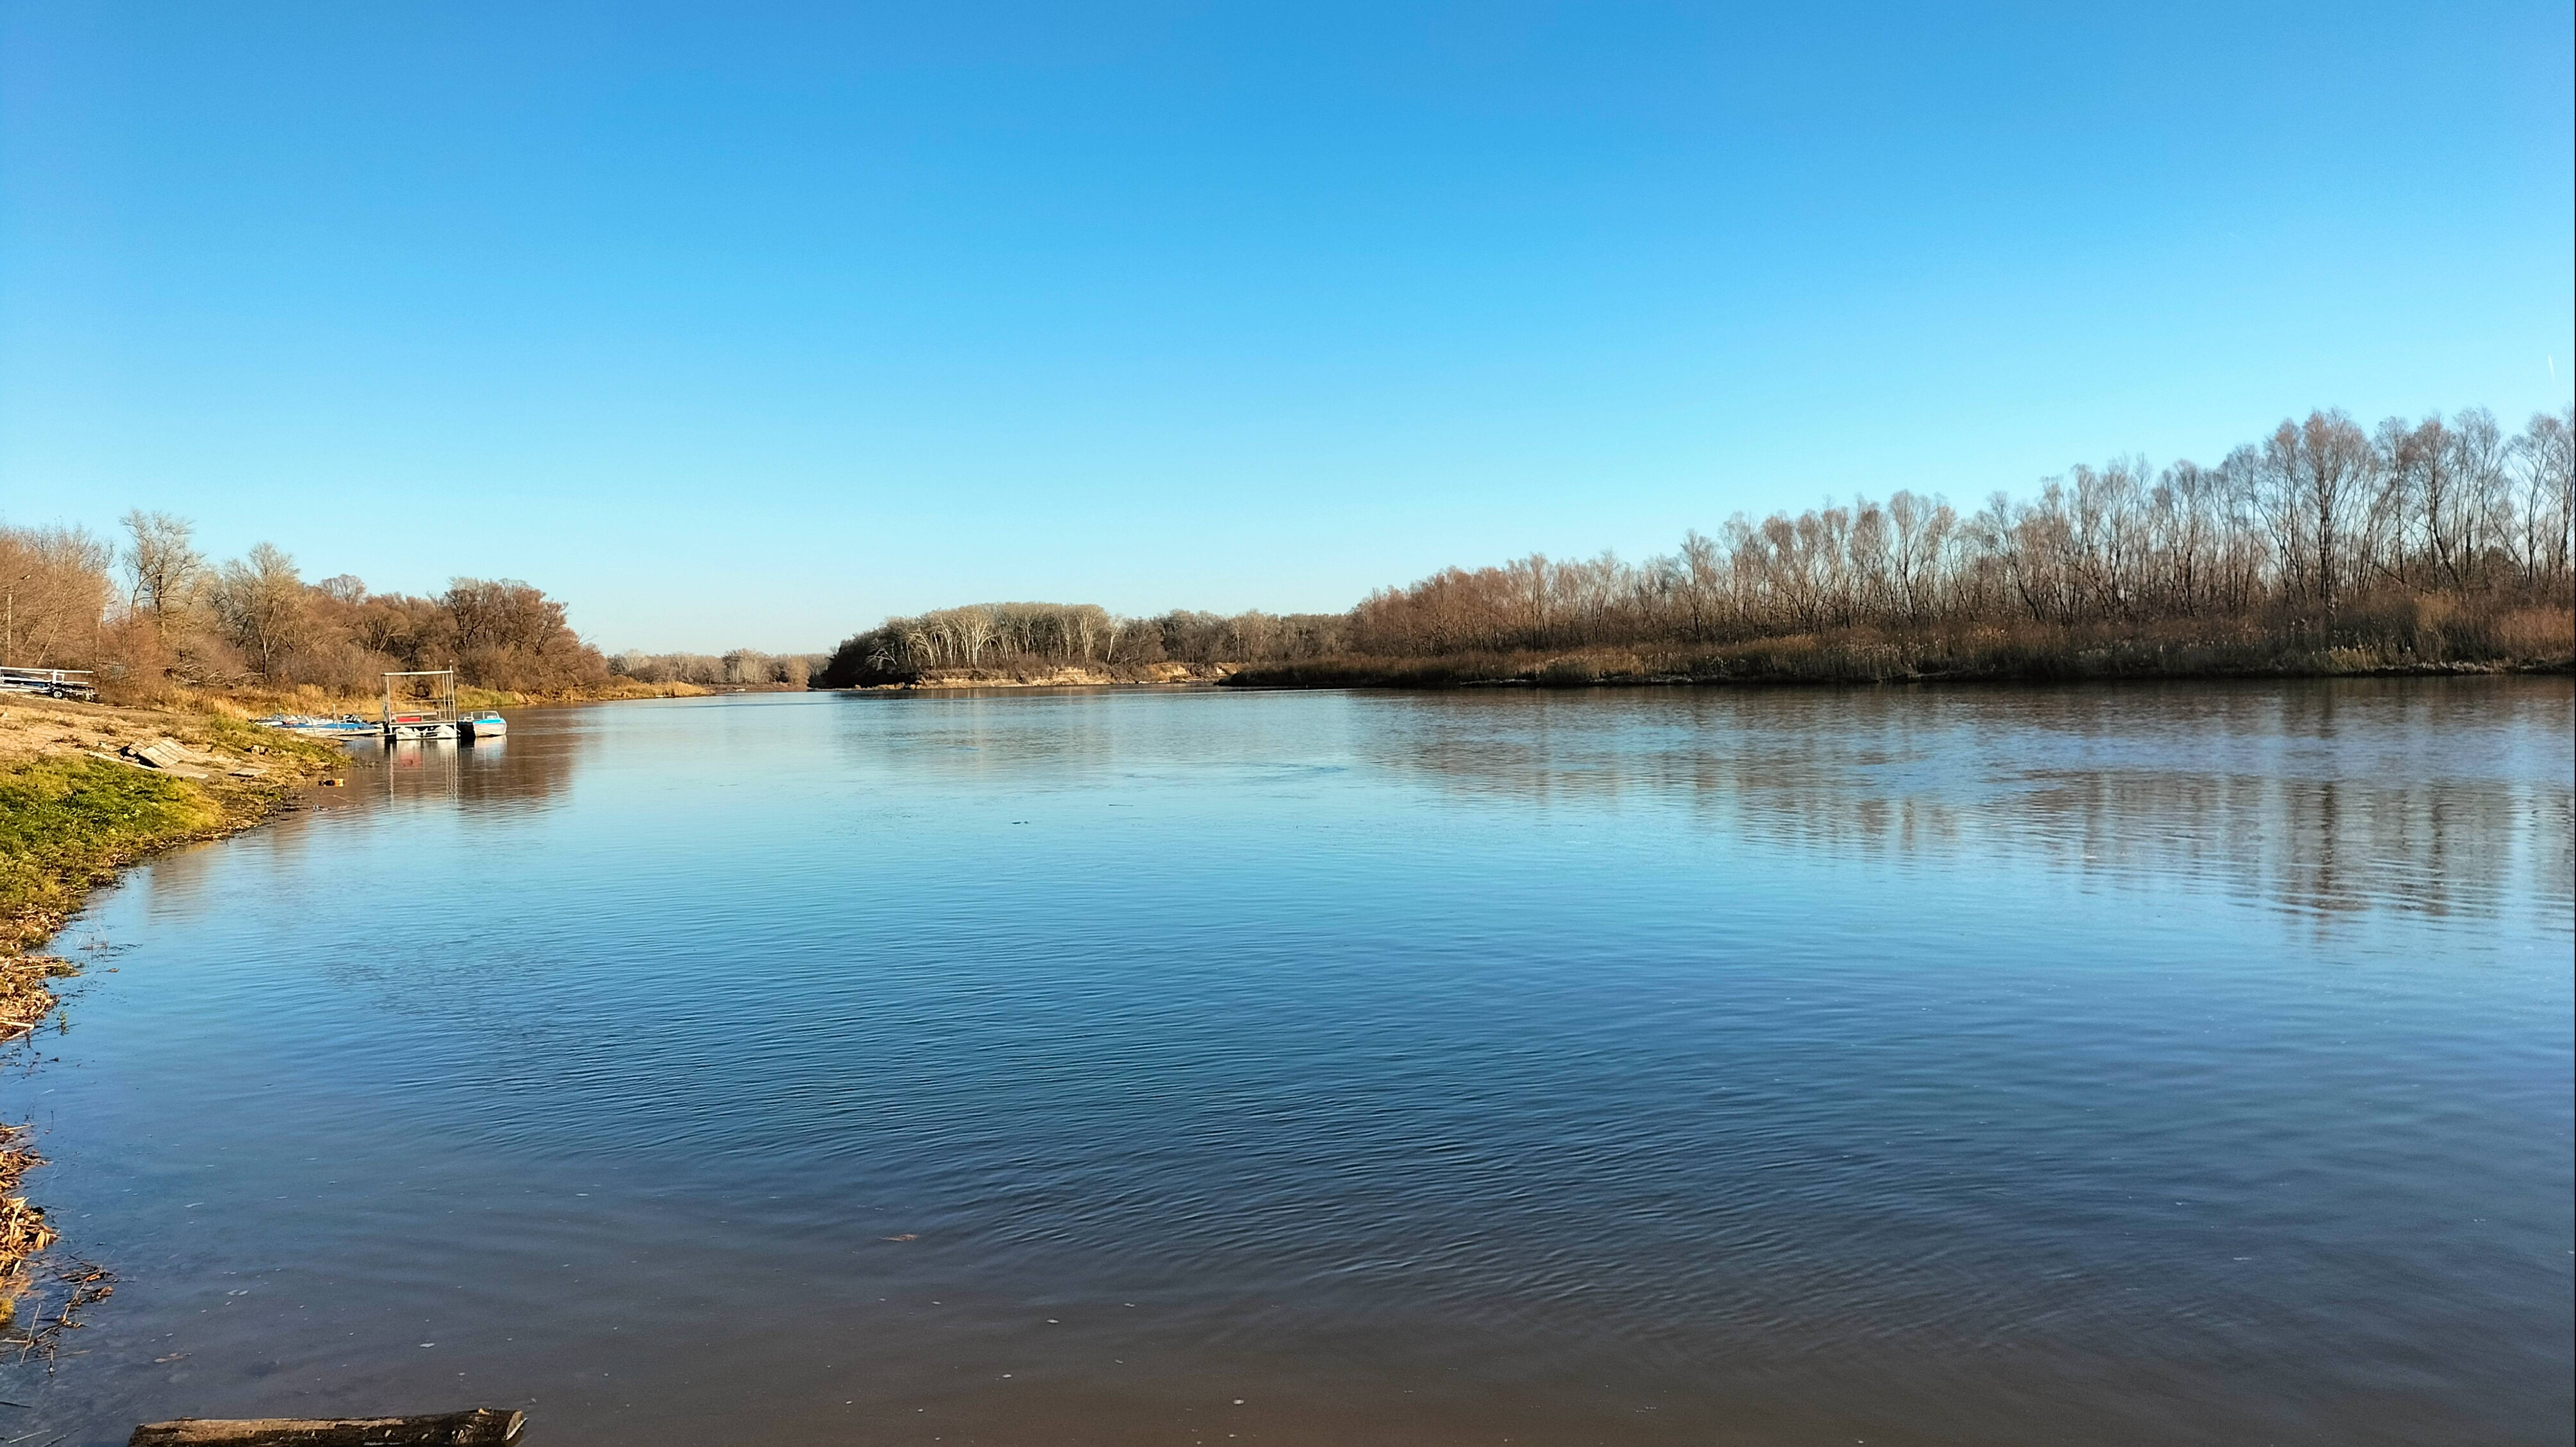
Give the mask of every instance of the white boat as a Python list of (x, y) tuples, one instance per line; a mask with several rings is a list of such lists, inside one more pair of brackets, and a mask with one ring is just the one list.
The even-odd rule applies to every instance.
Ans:
[(496, 713), (488, 713), (462, 721), (465, 738), (476, 740), (499, 739), (506, 735), (507, 727), (506, 720)]

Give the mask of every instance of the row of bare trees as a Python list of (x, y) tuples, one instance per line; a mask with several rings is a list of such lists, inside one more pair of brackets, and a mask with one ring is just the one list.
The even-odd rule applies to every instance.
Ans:
[(190, 524), (169, 514), (136, 510), (122, 519), (123, 538), (113, 543), (77, 529), (0, 526), (0, 665), (87, 668), (145, 693), (163, 679), (210, 685), (318, 686), (344, 691), (370, 691), (384, 670), (455, 667), (468, 683), (500, 689), (563, 690), (604, 682), (610, 674), (605, 659), (569, 628), (562, 604), (522, 581), (457, 578), (437, 597), (370, 593), (359, 579), (344, 574), (308, 584), (291, 556), (264, 542), (239, 559), (215, 562), (196, 547)]
[(2316, 412), (2206, 468), (2185, 461), (2157, 470), (2138, 457), (2076, 468), (2019, 502), (1999, 493), (1969, 514), (1911, 491), (1752, 521), (1739, 513), (1714, 537), (1692, 532), (1676, 552), (1634, 566), (1609, 555), (1569, 562), (1536, 555), (1492, 568), (1454, 569), (1370, 596), (1351, 613), (1346, 640), (1352, 652), (1392, 657), (1726, 641), (1865, 627), (1902, 631), (1978, 621), (2131, 627), (2166, 620), (2241, 618), (2257, 612), (2330, 621), (2355, 598), (2397, 592), (2569, 603), (2576, 500), (2576, 413), (2539, 414), (2511, 437), (2483, 410), (2365, 430), (2340, 411)]

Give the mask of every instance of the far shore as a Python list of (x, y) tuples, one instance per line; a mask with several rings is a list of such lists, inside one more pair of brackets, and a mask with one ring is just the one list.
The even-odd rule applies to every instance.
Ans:
[(1758, 650), (1642, 658), (1632, 651), (1606, 650), (1566, 654), (1470, 655), (1436, 658), (1339, 658), (1242, 668), (1224, 681), (1242, 688), (1529, 688), (2112, 683), (2351, 678), (2450, 677), (2576, 673), (2576, 659), (2565, 656), (2471, 661), (2393, 660), (2334, 651), (2244, 660), (2213, 651), (2116, 648), (2054, 654), (1921, 657), (1893, 647), (1853, 647), (1778, 653)]
[(1220, 684), (1228, 681), (1245, 666), (1232, 663), (1196, 664), (1167, 662), (1151, 664), (1041, 664), (1025, 667), (936, 669), (909, 678), (854, 685), (831, 691), (870, 692), (954, 691), (992, 688), (1135, 687), (1164, 687)]
[(2131, 647), (2048, 654), (1926, 657), (1890, 647), (1857, 646), (1777, 652), (1749, 649), (1681, 656), (1642, 657), (1634, 650), (1459, 655), (1429, 658), (1332, 657), (1289, 663), (1081, 667), (1053, 666), (936, 670), (909, 679), (849, 686), (829, 691), (856, 693), (948, 692), (995, 689), (1226, 687), (1240, 689), (1334, 689), (1598, 688), (2097, 683), (2348, 678), (2424, 678), (2576, 673), (2576, 656), (2463, 661), (2392, 660), (2341, 650), (2247, 659), (2202, 650)]

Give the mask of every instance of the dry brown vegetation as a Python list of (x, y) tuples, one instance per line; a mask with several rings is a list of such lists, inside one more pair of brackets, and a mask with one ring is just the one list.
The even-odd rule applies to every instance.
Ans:
[(0, 1126), (0, 1321), (13, 1317), (16, 1300), (27, 1289), (29, 1264), (58, 1238), (41, 1209), (23, 1195), (20, 1187), (27, 1172), (45, 1162), (25, 1142), (26, 1126)]
[(562, 604), (522, 581), (456, 578), (436, 597), (372, 593), (353, 575), (306, 582), (292, 556), (263, 543), (241, 559), (214, 563), (195, 548), (189, 524), (167, 514), (136, 511), (125, 516), (122, 538), (112, 544), (75, 529), (0, 526), (0, 665), (94, 670), (110, 696), (133, 701), (170, 699), (187, 691), (299, 698), (364, 698), (386, 670), (456, 667), (467, 684), (519, 696), (585, 695), (613, 686), (609, 662), (568, 627)]
[(30, 1031), (50, 1013), (57, 1002), (47, 982), (74, 974), (73, 966), (58, 957), (42, 955), (0, 954), (0, 1042), (12, 1041)]

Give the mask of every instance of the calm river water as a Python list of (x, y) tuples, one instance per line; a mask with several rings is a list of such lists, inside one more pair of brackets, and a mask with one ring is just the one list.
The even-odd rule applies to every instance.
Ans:
[(2571, 1074), (2576, 686), (2556, 678), (2065, 690), (1371, 694), (1166, 692), (744, 697), (523, 712), (505, 745), (361, 754), (355, 785), (272, 827), (140, 869), (62, 937), (91, 970), (55, 1033), (0, 1079), (0, 1110), (46, 1132), (35, 1187), (76, 1251), (122, 1278), (55, 1364), (0, 1379), (1, 1438), (111, 1444), (142, 1419), (527, 1407), (533, 1444), (2560, 1443), (2571, 1430)]

